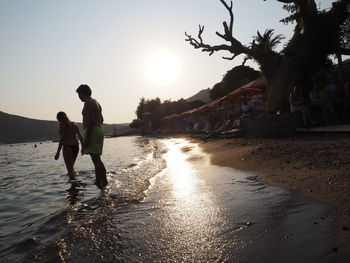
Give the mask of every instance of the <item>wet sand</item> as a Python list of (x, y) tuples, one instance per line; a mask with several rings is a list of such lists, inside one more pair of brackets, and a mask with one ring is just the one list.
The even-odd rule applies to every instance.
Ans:
[(255, 139), (251, 138), (219, 139), (211, 140), (205, 143), (199, 143), (204, 151), (211, 154), (211, 163), (217, 165), (231, 167), (239, 170), (251, 172), (260, 175), (270, 183), (284, 186), (332, 205), (337, 208), (337, 212), (332, 219), (333, 220), (340, 238), (349, 251), (350, 243), (350, 143), (349, 135), (341, 134), (329, 135), (307, 135), (276, 139)]
[(337, 240), (335, 227), (331, 220), (335, 210), (332, 206), (303, 195), (287, 188), (268, 184), (255, 174), (210, 164), (208, 154), (203, 154), (196, 143), (172, 139), (164, 141), (169, 150), (165, 155), (167, 167), (160, 175), (155, 177), (144, 201), (128, 213), (116, 214), (119, 229), (138, 229), (126, 232), (126, 239), (133, 242), (122, 252), (127, 255), (124, 262), (238, 262), (255, 263), (322, 262), (348, 262), (346, 251)]

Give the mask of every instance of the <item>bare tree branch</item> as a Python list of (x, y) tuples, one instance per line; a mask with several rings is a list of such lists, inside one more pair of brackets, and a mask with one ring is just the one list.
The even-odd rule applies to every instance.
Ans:
[(243, 61), (242, 64), (242, 66), (244, 66), (247, 60), (252, 59), (248, 56), (246, 56)]
[(203, 33), (204, 29), (204, 24), (201, 28), (201, 25), (199, 25), (199, 29), (198, 38), (200, 39), (200, 43), (203, 44), (203, 41), (201, 35)]
[(279, 2), (288, 4), (289, 3), (293, 3), (297, 4), (301, 2), (307, 2), (304, 0), (276, 0)]
[(190, 35), (185, 32), (185, 34), (187, 37), (188, 38), (184, 40), (188, 41), (195, 49), (202, 49), (202, 52), (209, 52), (209, 55), (212, 55), (215, 51), (224, 50), (231, 52), (231, 47), (227, 45), (217, 45), (213, 46), (203, 43), (201, 36), (200, 36), (203, 31), (205, 27), (201, 27), (203, 30), (200, 30), (199, 34), (200, 38), (199, 36), (200, 41), (197, 40)]
[(236, 54), (231, 57), (221, 57), (224, 59), (228, 60), (232, 60), (238, 55)]
[(223, 23), (224, 30), (224, 34), (217, 32), (216, 33), (219, 37), (223, 38), (225, 41), (230, 42), (230, 45), (213, 45), (207, 44), (203, 42), (202, 35), (204, 30), (204, 26), (199, 25), (198, 35), (197, 39), (193, 37), (185, 32), (186, 37), (187, 37), (186, 41), (188, 41), (194, 48), (198, 49), (202, 49), (203, 52), (209, 52), (209, 55), (212, 55), (214, 52), (222, 50), (227, 51), (235, 55), (231, 58), (224, 57), (226, 59), (230, 59), (230, 60), (243, 53), (249, 53), (249, 49), (241, 44), (238, 40), (233, 37), (233, 24), (234, 20), (233, 9), (233, 4), (231, 0), (229, 6), (225, 0), (219, 0), (225, 7), (228, 11), (230, 15), (230, 20), (229, 25), (225, 20)]
[(228, 6), (228, 5), (224, 0), (220, 0), (220, 1), (225, 7), (229, 12), (230, 16), (230, 26), (228, 27), (226, 22), (224, 22), (225, 34), (228, 33), (232, 34), (231, 35), (232, 37), (233, 33), (233, 24), (234, 20), (233, 9), (233, 4), (231, 0), (230, 2), (230, 6)]

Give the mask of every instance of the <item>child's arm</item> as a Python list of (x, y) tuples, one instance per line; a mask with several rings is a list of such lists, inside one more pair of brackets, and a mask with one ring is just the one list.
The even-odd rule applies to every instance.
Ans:
[(55, 160), (58, 160), (59, 158), (60, 153), (62, 146), (61, 140), (60, 140), (57, 151), (55, 156)]
[(60, 152), (62, 148), (63, 144), (62, 143), (62, 129), (60, 123), (59, 126), (59, 137), (60, 135), (58, 147), (55, 157), (55, 160), (58, 160), (59, 158)]

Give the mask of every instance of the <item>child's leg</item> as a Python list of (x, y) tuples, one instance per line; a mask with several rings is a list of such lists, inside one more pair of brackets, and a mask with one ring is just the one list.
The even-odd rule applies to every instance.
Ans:
[[(78, 150), (76, 152), (72, 152), (72, 156), (73, 168), (75, 163), (75, 162), (79, 153), (79, 147)], [(74, 171), (74, 168), (73, 169)]]
[(75, 171), (74, 170), (73, 165), (74, 167), (74, 157), (71, 149), (68, 148), (70, 147), (63, 147), (63, 155), (66, 166), (68, 173), (69, 176), (73, 176)]

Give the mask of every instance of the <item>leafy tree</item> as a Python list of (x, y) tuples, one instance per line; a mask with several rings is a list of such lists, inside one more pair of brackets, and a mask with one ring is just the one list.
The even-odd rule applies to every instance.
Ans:
[(213, 100), (224, 96), (230, 92), (242, 86), (259, 77), (261, 73), (257, 71), (250, 67), (241, 65), (241, 66), (234, 67), (234, 68), (228, 71), (227, 72), (223, 77), (222, 81), (214, 85), (214, 86), (210, 91), (210, 96)]
[(234, 17), (232, 0), (229, 4), (224, 0), (219, 0), (228, 11), (230, 16), (230, 22), (223, 22), (224, 29), (224, 33), (215, 32), (219, 37), (223, 39), (226, 43), (218, 45), (211, 45), (204, 42), (202, 36), (204, 30), (204, 26), (199, 26), (198, 38), (195, 38), (185, 32), (186, 40), (194, 47), (210, 54), (219, 51), (228, 51), (232, 56), (222, 58), (231, 60), (240, 55), (246, 55), (248, 59), (254, 59), (259, 65), (261, 70), (267, 81), (268, 89), (268, 106), (270, 111), (288, 110), (288, 94), (296, 83), (303, 83), (308, 84), (312, 76), (322, 68), (327, 61), (329, 55), (338, 53), (350, 55), (350, 51), (348, 44), (344, 46), (344, 39), (348, 39), (349, 26), (345, 23), (349, 17), (349, 0), (341, 0), (334, 2), (331, 9), (326, 11), (318, 11), (314, 0), (274, 0), (284, 4), (283, 8), (291, 14), (280, 21), (284, 23), (296, 23), (293, 36), (281, 52), (275, 52), (272, 48), (281, 40), (281, 36), (277, 34), (277, 38), (272, 38), (272, 31), (265, 31), (265, 35), (255, 37), (261, 40), (265, 39), (269, 39), (270, 43), (257, 41), (248, 46), (243, 44), (233, 36), (233, 25)]
[(281, 39), (282, 41), (284, 38), (284, 36), (280, 34), (273, 37), (274, 31), (273, 29), (267, 29), (262, 36), (259, 31), (257, 31), (257, 35), (253, 37), (253, 43), (252, 41), (251, 47), (256, 46), (259, 48), (263, 50), (273, 51), (277, 46), (277, 45), (281, 43)]
[(164, 116), (175, 114), (179, 114), (193, 108), (198, 107), (204, 104), (203, 102), (196, 100), (198, 101), (189, 102), (183, 99), (180, 99), (176, 101), (166, 100), (163, 102), (158, 98), (153, 99), (149, 99), (141, 98), (138, 106), (136, 111), (137, 119), (133, 120), (129, 126), (132, 128), (137, 128), (142, 129), (142, 123), (145, 123), (145, 120), (151, 119), (152, 123), (152, 129), (155, 130), (159, 128), (161, 124), (161, 120)]
[(188, 103), (187, 110), (191, 110), (192, 109), (197, 108), (204, 105), (205, 103), (203, 101), (199, 100), (193, 100), (195, 101), (191, 101)]
[(347, 17), (344, 22), (341, 26), (340, 35), (341, 49), (348, 50), (350, 50), (350, 6), (348, 6), (347, 11)]
[(140, 101), (135, 113), (136, 113), (137, 119), (141, 119), (142, 118), (142, 114), (145, 113), (145, 105), (146, 101), (145, 98), (142, 97), (140, 100)]
[(228, 92), (226, 91), (225, 84), (222, 82), (218, 82), (220, 83), (216, 83), (210, 91), (210, 93), (209, 93), (212, 100), (225, 96)]
[(136, 119), (134, 119), (129, 125), (130, 128), (139, 129), (141, 128), (141, 125), (140, 120)]

